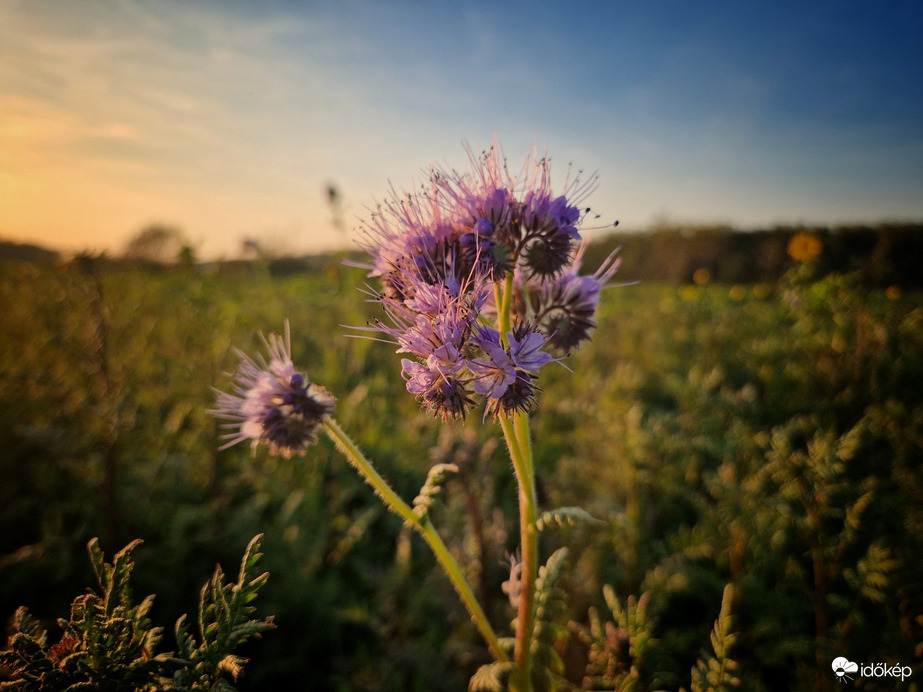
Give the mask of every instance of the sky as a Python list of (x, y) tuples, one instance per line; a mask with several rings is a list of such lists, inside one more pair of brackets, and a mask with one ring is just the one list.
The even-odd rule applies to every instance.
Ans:
[[(513, 168), (535, 147), (550, 155), (557, 180), (570, 164), (600, 178), (588, 204), (606, 221), (619, 219), (620, 229), (641, 230), (662, 223), (729, 224), (738, 228), (923, 219), (923, 4), (917, 0), (757, 2), (680, 0), (573, 2), (294, 0), (0, 0), (0, 238), (70, 250), (120, 251), (143, 229), (158, 222), (179, 228), (204, 258), (237, 256), (245, 237), (281, 252), (312, 252), (351, 246), (360, 220), (393, 188), (414, 189), (431, 163), (460, 168), (466, 165), (465, 141), (477, 151), (498, 138)], [(328, 184), (339, 190), (346, 230), (336, 230), (326, 191)]]

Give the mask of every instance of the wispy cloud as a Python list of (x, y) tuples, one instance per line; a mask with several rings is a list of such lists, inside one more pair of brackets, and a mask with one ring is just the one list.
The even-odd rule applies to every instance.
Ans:
[[(328, 180), (340, 185), (355, 215), (386, 189), (388, 179), (404, 188), (429, 161), (463, 166), (462, 139), (485, 145), (496, 131), (514, 162), (530, 145), (550, 142), (553, 156), (600, 171), (604, 183), (591, 202), (604, 214), (634, 228), (665, 212), (681, 220), (719, 219), (746, 225), (844, 212), (841, 216), (923, 213), (912, 185), (923, 182), (921, 160), (923, 90), (908, 77), (923, 64), (923, 50), (899, 20), (821, 2), (817, 8), (764, 8), (750, 11), (728, 1), (704, 8), (677, 1), (655, 6), (589, 2), (576, 9), (558, 5), (476, 2), (452, 5), (352, 0), (331, 4), (95, 0), (81, 2), (8, 0), (0, 9), (0, 233), (46, 234), (48, 229), (110, 245), (149, 221), (168, 217), (205, 242), (205, 252), (233, 249), (239, 236), (271, 228), (302, 229), (303, 245), (335, 242), (322, 192)], [(861, 51), (851, 47), (857, 32), (867, 37)]]

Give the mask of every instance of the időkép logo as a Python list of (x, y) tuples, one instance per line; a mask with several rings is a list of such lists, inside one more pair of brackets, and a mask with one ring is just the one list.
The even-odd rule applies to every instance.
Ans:
[(911, 675), (912, 670), (910, 666), (903, 666), (899, 663), (892, 665), (884, 662), (858, 664), (843, 657), (836, 657), (832, 663), (832, 669), (838, 680), (844, 684), (848, 680), (853, 680), (855, 675), (870, 678), (878, 678), (889, 677), (903, 681)]

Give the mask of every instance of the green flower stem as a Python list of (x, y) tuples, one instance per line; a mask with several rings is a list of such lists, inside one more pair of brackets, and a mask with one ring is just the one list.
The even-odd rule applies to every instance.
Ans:
[[(521, 540), (521, 589), (514, 654), (515, 669), (510, 680), (510, 688), (518, 692), (530, 692), (532, 688), (531, 681), (531, 648), (535, 619), (535, 594), (538, 564), (538, 540), (536, 524), (537, 510), (533, 456), (528, 413), (519, 412), (510, 419), (501, 419), (500, 423), (515, 471), (519, 487), (520, 526)], [(498, 320), (497, 327), (503, 343), (507, 343), (507, 334), (511, 328), (512, 316), (513, 276), (511, 271), (506, 276), (501, 290), (499, 283), (495, 285), (495, 298)]]
[[(497, 330), (505, 344), (506, 338), (506, 333), (510, 331), (511, 323), (511, 306), (513, 290), (513, 276), (510, 271), (506, 276), (502, 292), (502, 299), (496, 301), (498, 318)], [(499, 294), (499, 282), (496, 286), (495, 291)]]
[(389, 509), (397, 514), (423, 537), (442, 566), (473, 620), (497, 660), (503, 662), (509, 659), (501, 647), (498, 638), (457, 563), (436, 530), (428, 518), (421, 519), (407, 503), (394, 491), (377, 471), (355, 443), (332, 417), (325, 422), (325, 430), (340, 452), (344, 454), (358, 472), (373, 488)]
[(512, 420), (502, 419), (501, 424), (516, 474), (519, 486), (521, 545), (521, 588), (514, 656), (516, 668), (511, 684), (514, 689), (523, 692), (531, 691), (531, 646), (535, 620), (535, 593), (538, 558), (538, 538), (536, 526), (536, 499), (534, 473), (528, 414), (519, 412)]
[(533, 494), (534, 496), (535, 476), (534, 461), (530, 428), (530, 418), (528, 414), (521, 412), (514, 417), (513, 422), (517, 440), (520, 448), (520, 452), (527, 461), (526, 466), (529, 472), (530, 476), (528, 480), (529, 486), (533, 488)]

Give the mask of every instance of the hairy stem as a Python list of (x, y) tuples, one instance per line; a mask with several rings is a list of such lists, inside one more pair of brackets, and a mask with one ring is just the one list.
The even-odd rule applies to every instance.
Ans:
[(414, 511), (388, 484), (345, 431), (331, 417), (325, 424), (325, 430), (340, 452), (342, 452), (367, 483), (372, 486), (387, 507), (400, 516), (403, 520), (423, 537), (442, 566), (497, 661), (508, 661), (507, 657), (500, 645), (498, 638), (460, 568), (436, 530), (428, 518), (421, 519)]
[(510, 330), (511, 324), (511, 308), (513, 289), (513, 277), (512, 273), (508, 273), (505, 279), (502, 294), (499, 290), (499, 283), (496, 289), (500, 299), (497, 302), (498, 323), (497, 328), (501, 336), (505, 343), (506, 333)]
[(536, 525), (536, 500), (534, 471), (528, 413), (519, 413), (511, 420), (502, 420), (501, 424), (517, 477), (519, 492), (521, 546), (521, 587), (514, 655), (516, 670), (512, 681), (514, 689), (524, 692), (531, 690), (531, 645), (535, 619), (535, 591), (538, 563), (538, 539)]
[[(521, 412), (514, 415), (512, 419), (500, 419), (501, 426), (514, 468), (519, 488), (520, 531), (521, 547), (521, 583), (514, 653), (515, 668), (510, 681), (511, 688), (517, 692), (530, 692), (532, 688), (531, 681), (531, 646), (535, 620), (535, 593), (538, 563), (538, 539), (536, 525), (536, 498), (533, 457), (528, 414)], [(498, 283), (495, 288), (498, 321), (497, 328), (505, 344), (512, 322), (513, 274), (508, 273), (501, 289)]]

